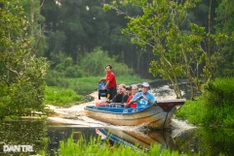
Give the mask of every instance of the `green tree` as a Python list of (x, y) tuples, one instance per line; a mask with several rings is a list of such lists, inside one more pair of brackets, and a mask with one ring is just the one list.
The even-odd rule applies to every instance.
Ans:
[[(213, 79), (216, 67), (217, 57), (217, 53), (219, 49), (212, 51), (210, 47), (213, 47), (212, 42), (216, 38), (211, 35), (209, 27), (207, 29), (189, 21), (187, 17), (189, 10), (195, 7), (199, 0), (186, 0), (182, 1), (162, 0), (154, 0), (150, 2), (143, 0), (140, 1), (136, 0), (125, 0), (118, 3), (118, 1), (114, 1), (110, 4), (103, 7), (106, 9), (115, 9), (119, 12), (121, 12), (120, 6), (133, 6), (141, 9), (142, 13), (135, 16), (125, 15), (129, 20), (128, 26), (123, 31), (123, 33), (132, 37), (132, 42), (139, 45), (144, 48), (150, 47), (154, 55), (155, 55), (159, 58), (151, 62), (150, 72), (155, 76), (159, 73), (165, 80), (169, 80), (172, 84), (175, 92), (178, 98), (182, 97), (179, 86), (178, 78), (183, 77), (187, 79), (190, 85), (191, 93), (191, 99), (193, 99), (196, 90), (201, 91), (201, 84), (206, 83)], [(188, 25), (188, 29), (184, 29), (184, 25)]]
[[(44, 27), (45, 27), (48, 45), (48, 49), (46, 50), (45, 55), (53, 63), (51, 67), (54, 67), (62, 62), (61, 58), (72, 57), (74, 64), (78, 65), (86, 55), (86, 53), (92, 53), (98, 46), (105, 51), (107, 51), (110, 57), (115, 57), (117, 62), (119, 62), (127, 64), (129, 68), (134, 68), (136, 73), (146, 76), (149, 76), (148, 70), (149, 66), (149, 60), (154, 57), (152, 53), (147, 53), (138, 46), (131, 43), (130, 37), (121, 34), (121, 30), (126, 26), (128, 20), (122, 14), (116, 15), (115, 11), (110, 11), (107, 15), (102, 8), (103, 0), (98, 0), (94, 1), (90, 0), (63, 0), (61, 1), (45, 1), (45, 2), (41, 9), (41, 13), (45, 18)], [(141, 11), (139, 10), (128, 6), (128, 12), (133, 14)]]
[(37, 49), (33, 52), (38, 56), (43, 56), (46, 49), (47, 49), (47, 45), (46, 40), (44, 33), (44, 29), (42, 25), (45, 19), (40, 13), (41, 7), (43, 6), (44, 2), (40, 3), (42, 1), (38, 0), (21, 0), (19, 3), (21, 4), (25, 11), (24, 14), (25, 14), (28, 22), (28, 33), (30, 33), (32, 43), (34, 43), (33, 46), (34, 46), (33, 49)]
[(32, 40), (32, 36), (28, 33), (29, 27), (28, 23), (24, 16), (25, 14), (19, 2), (2, 0), (4, 7), (0, 8), (0, 15), (1, 19), (0, 32), (1, 39), (0, 40), (0, 103), (0, 117), (11, 115), (27, 115), (31, 113), (31, 111), (43, 111), (44, 106), (42, 103), (44, 95), (45, 83), (44, 79), (45, 79), (46, 72), (48, 65), (46, 59), (41, 57), (37, 58), (35, 54), (34, 43)]
[(220, 43), (222, 43), (221, 55), (222, 59), (219, 61), (218, 76), (233, 76), (234, 74), (234, 49), (234, 26), (233, 28), (234, 22), (234, 1), (230, 0), (224, 0), (222, 1), (218, 1), (219, 4), (217, 10), (216, 8), (217, 15), (216, 20), (218, 24), (216, 26), (217, 33), (222, 34), (222, 38), (220, 38), (224, 41)]
[(112, 57), (109, 57), (108, 53), (100, 49), (101, 48), (97, 48), (91, 53), (87, 53), (81, 61), (80, 64), (80, 66), (83, 71), (84, 74), (85, 72), (85, 75), (92, 76), (102, 75), (106, 73), (104, 73), (104, 68), (107, 64), (111, 64), (114, 68), (113, 70), (116, 75), (128, 75), (133, 73), (132, 69), (129, 69), (126, 64), (117, 62), (115, 57), (111, 58)]
[(80, 0), (62, 0), (60, 1), (45, 1), (45, 2), (42, 8), (42, 13), (46, 18), (45, 25), (47, 33), (48, 39), (49, 48), (46, 54), (46, 57), (52, 58), (65, 52), (66, 56), (72, 57), (75, 62), (79, 62), (85, 52), (90, 52), (101, 43), (105, 43), (109, 32), (109, 26), (106, 22), (104, 13), (102, 9), (100, 1)]

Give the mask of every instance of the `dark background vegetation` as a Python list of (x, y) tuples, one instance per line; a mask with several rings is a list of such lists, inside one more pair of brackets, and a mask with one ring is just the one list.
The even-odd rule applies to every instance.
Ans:
[[(142, 49), (136, 45), (132, 45), (130, 38), (120, 33), (122, 29), (126, 27), (128, 20), (124, 18), (124, 15), (112, 10), (105, 13), (102, 8), (105, 1), (101, 0), (92, 1), (88, 0), (61, 0), (59, 4), (54, 1), (45, 1), (41, 9), (41, 15), (45, 17), (45, 21), (41, 23), (45, 33), (47, 46), (43, 54), (43, 56), (54, 62), (51, 67), (56, 67), (63, 60), (67, 57), (71, 57), (75, 64), (79, 65), (87, 54), (93, 52), (98, 47), (104, 51), (106, 51), (110, 57), (115, 57), (117, 62), (121, 62), (125, 64), (137, 74), (149, 78), (153, 76), (149, 73), (150, 61), (157, 58), (153, 54), (150, 49)], [(231, 35), (233, 28), (230, 26), (233, 21), (233, 9), (222, 2), (220, 2), (213, 0), (211, 4), (212, 9), (210, 18), (211, 30), (212, 33), (225, 30), (227, 34)], [(210, 1), (202, 1), (193, 9), (187, 13), (186, 22), (193, 22), (208, 29), (208, 13)], [(227, 43), (224, 46), (221, 54), (222, 59), (220, 61), (216, 76), (222, 76), (233, 75), (233, 44)], [(140, 10), (133, 7), (126, 8), (128, 14), (134, 15), (141, 14)], [(188, 23), (183, 23), (183, 28), (184, 30), (188, 29)]]

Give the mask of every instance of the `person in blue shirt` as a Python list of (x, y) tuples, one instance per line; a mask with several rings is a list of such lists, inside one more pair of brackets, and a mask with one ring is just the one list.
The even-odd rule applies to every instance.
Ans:
[(150, 106), (152, 104), (154, 104), (155, 100), (154, 95), (148, 92), (150, 88), (150, 87), (149, 83), (145, 82), (143, 82), (142, 87), (142, 92), (137, 92), (139, 93), (135, 94), (131, 101), (128, 104), (128, 105), (132, 103), (136, 103), (137, 104), (137, 108), (144, 108)]

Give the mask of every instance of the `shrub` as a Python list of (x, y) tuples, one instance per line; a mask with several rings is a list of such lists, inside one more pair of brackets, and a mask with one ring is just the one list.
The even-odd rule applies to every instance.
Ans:
[(204, 108), (204, 104), (202, 100), (201, 99), (197, 101), (192, 101), (190, 100), (185, 102), (185, 103), (176, 113), (176, 117), (183, 120), (188, 120), (188, 122), (192, 124), (196, 124), (203, 123), (205, 112)]
[(221, 79), (219, 78), (214, 81), (204, 86), (204, 92), (200, 99), (197, 101), (188, 101), (182, 106), (180, 110), (176, 112), (176, 116), (180, 118), (185, 120), (186, 119), (191, 123), (198, 125), (199, 124), (204, 125), (202, 126), (219, 127), (234, 128), (234, 103), (233, 105), (234, 97), (234, 78), (225, 78)]
[(212, 82), (211, 82), (204, 86), (205, 93), (203, 96), (205, 97), (207, 106), (209, 106), (213, 107), (214, 105), (217, 106), (221, 106), (223, 107), (225, 105), (233, 105), (234, 97), (234, 78), (219, 78)]

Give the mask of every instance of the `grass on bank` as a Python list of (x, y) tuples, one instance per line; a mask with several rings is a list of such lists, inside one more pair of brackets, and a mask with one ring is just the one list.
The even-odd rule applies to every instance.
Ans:
[[(90, 141), (88, 142), (81, 137), (77, 142), (74, 142), (73, 135), (66, 141), (61, 141), (58, 153), (58, 155), (67, 156), (87, 155), (104, 156), (124, 156), (128, 155), (135, 156), (148, 156), (146, 155), (153, 156), (157, 155), (164, 156), (178, 156), (180, 155), (178, 151), (172, 151), (169, 149), (161, 149), (160, 145), (158, 144), (154, 144), (151, 146), (149, 151), (132, 149), (131, 147), (115, 144), (111, 146), (107, 143), (101, 143), (101, 142), (100, 138), (96, 139), (97, 138), (90, 138)], [(182, 154), (185, 155), (187, 154)]]
[(74, 90), (68, 88), (68, 89), (63, 88), (51, 87), (46, 87), (45, 94), (45, 98), (44, 102), (45, 104), (49, 104), (57, 106), (69, 106), (73, 103), (77, 103), (81, 102), (83, 98), (82, 96), (77, 94)]

